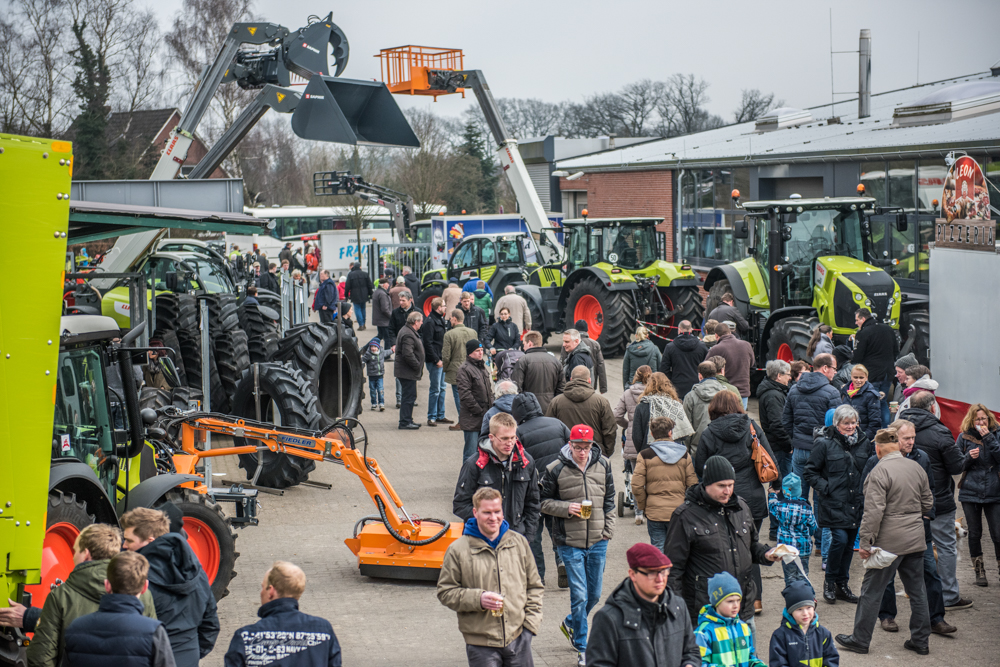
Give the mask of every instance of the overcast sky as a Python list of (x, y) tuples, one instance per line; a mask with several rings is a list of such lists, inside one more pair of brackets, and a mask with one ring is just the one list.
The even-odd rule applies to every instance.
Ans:
[[(919, 83), (988, 70), (1000, 57), (1000, 0), (840, 0), (832, 2), (717, 0), (696, 2), (616, 0), (509, 0), (498, 2), (447, 0), (376, 0), (320, 3), (313, 0), (257, 0), (257, 12), (265, 19), (293, 29), (305, 25), (307, 15), (334, 12), (334, 20), (347, 35), (352, 51), (344, 77), (363, 79), (379, 78), (378, 49), (409, 44), (464, 49), (466, 68), (483, 70), (495, 96), (579, 101), (591, 93), (617, 90), (625, 83), (646, 78), (661, 80), (674, 73), (693, 73), (710, 83), (708, 109), (730, 122), (742, 88), (758, 88), (801, 108), (831, 101), (830, 26), (831, 6), (834, 51), (857, 51), (860, 28), (872, 31), (872, 86), (875, 93), (918, 83), (918, 36), (919, 32)], [(834, 54), (834, 87), (837, 92), (858, 90), (858, 54)], [(441, 114), (456, 116), (476, 99), (470, 92), (466, 100), (444, 95), (435, 105), (429, 98), (399, 99), (402, 106), (423, 105)], [(154, 4), (165, 30), (182, 5), (181, 0), (159, 0)]]

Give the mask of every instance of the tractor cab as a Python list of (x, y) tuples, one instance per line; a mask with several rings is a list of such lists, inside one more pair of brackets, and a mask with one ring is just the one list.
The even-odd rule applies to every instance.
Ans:
[(645, 269), (662, 257), (661, 249), (665, 247), (665, 233), (656, 231), (656, 225), (662, 222), (663, 218), (597, 219), (581, 219), (563, 220), (563, 229), (568, 238), (566, 245), (567, 274), (577, 268), (604, 263), (616, 268), (631, 271)]

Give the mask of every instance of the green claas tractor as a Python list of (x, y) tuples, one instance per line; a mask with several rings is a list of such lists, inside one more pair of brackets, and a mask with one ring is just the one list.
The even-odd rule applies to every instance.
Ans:
[(707, 309), (710, 314), (727, 291), (735, 297), (735, 304), (751, 325), (746, 339), (754, 346), (759, 368), (769, 360), (808, 360), (807, 347), (813, 329), (820, 324), (832, 326), (834, 343), (844, 343), (856, 330), (854, 315), (859, 308), (868, 308), (877, 320), (898, 329), (901, 309), (900, 287), (882, 267), (887, 261), (875, 257), (871, 249), (869, 216), (876, 214), (875, 199), (863, 197), (811, 199), (793, 198), (785, 200), (746, 202), (742, 207), (746, 212), (744, 219), (736, 223), (734, 238), (748, 240), (747, 259), (711, 269), (705, 281), (705, 287), (709, 292)]

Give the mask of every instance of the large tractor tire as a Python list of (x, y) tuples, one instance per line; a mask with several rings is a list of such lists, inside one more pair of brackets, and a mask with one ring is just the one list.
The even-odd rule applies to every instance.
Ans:
[(277, 351), (280, 338), (278, 323), (266, 315), (271, 309), (262, 309), (255, 305), (243, 303), (239, 308), (239, 315), (240, 327), (246, 333), (250, 363), (261, 363), (271, 361)]
[[(320, 414), (315, 395), (306, 377), (292, 363), (262, 363), (258, 369), (261, 421), (278, 425), (317, 430), (320, 426)], [(257, 485), (282, 489), (299, 484), (308, 478), (308, 473), (315, 469), (315, 461), (283, 454), (266, 451), (262, 454), (263, 466)], [(246, 419), (257, 420), (254, 386), (253, 368), (242, 377), (234, 396), (232, 414)], [(248, 480), (253, 479), (258, 463), (258, 454), (240, 454), (240, 465), (246, 472)], [(236, 437), (233, 443), (238, 447), (257, 444), (257, 441)]]
[(425, 318), (430, 316), (431, 312), (431, 303), (435, 297), (441, 297), (443, 293), (444, 287), (439, 284), (435, 284), (428, 287), (420, 292), (416, 299), (416, 307), (419, 312), (422, 312)]
[(85, 527), (96, 522), (95, 516), (89, 513), (86, 502), (78, 500), (75, 494), (53, 490), (49, 492), (46, 520), (46, 530), (42, 548), (41, 571), (41, 584), (24, 587), (26, 591), (31, 593), (33, 606), (40, 607), (44, 605), (44, 601), (57, 580), (65, 582), (74, 567), (73, 556), (73, 546), (77, 537)]
[(274, 360), (292, 362), (304, 375), (310, 383), (317, 398), (322, 426), (326, 426), (333, 423), (337, 417), (337, 407), (339, 401), (343, 417), (355, 418), (362, 409), (361, 401), (364, 383), (361, 355), (356, 340), (345, 331), (342, 353), (341, 389), (339, 394), (337, 379), (337, 324), (308, 323), (295, 326), (288, 330), (279, 344)]
[(706, 301), (705, 312), (706, 316), (710, 315), (712, 311), (722, 303), (722, 296), (728, 292), (732, 292), (730, 281), (726, 280), (719, 280), (713, 284), (710, 290)]
[(567, 302), (565, 317), (566, 327), (570, 329), (577, 320), (587, 321), (589, 337), (598, 341), (606, 358), (614, 357), (623, 355), (636, 325), (635, 305), (631, 295), (625, 291), (610, 291), (595, 277), (588, 276), (581, 279), (571, 290)]
[(171, 392), (166, 391), (155, 387), (147, 387), (141, 389), (139, 395), (139, 410), (149, 408), (158, 411), (165, 407), (173, 405), (173, 398)]
[(545, 329), (544, 322), (544, 317), (542, 312), (534, 300), (530, 299), (526, 299), (532, 321), (532, 330), (537, 331), (540, 333), (542, 337), (543, 345), (546, 344), (551, 333)]
[[(660, 291), (669, 310), (679, 310), (674, 315), (663, 323), (670, 327), (676, 327), (681, 321), (688, 320), (695, 329), (700, 329), (706, 313), (698, 287), (689, 286), (683, 287), (667, 287)], [(677, 336), (675, 329), (671, 329), (671, 336)]]
[(239, 315), (236, 296), (231, 294), (215, 294), (204, 297), (209, 305), (209, 322), (210, 334), (213, 336), (239, 327)]
[(226, 517), (219, 504), (205, 494), (199, 494), (195, 490), (177, 487), (168, 492), (155, 503), (154, 508), (170, 503), (177, 507), (183, 515), (183, 522), (188, 542), (206, 573), (216, 601), (220, 600), (229, 594), (228, 585), (237, 574), (234, 569), (235, 563), (240, 554), (235, 549), (236, 533), (232, 529), (230, 520)]
[(808, 343), (813, 330), (818, 324), (818, 319), (793, 316), (789, 316), (776, 323), (771, 330), (768, 340), (768, 346), (767, 361), (778, 359), (790, 363), (796, 360), (811, 362), (807, 354)]
[(156, 329), (185, 330), (195, 330), (198, 325), (198, 307), (196, 298), (192, 295), (184, 294), (165, 293), (156, 295)]
[(179, 381), (183, 385), (187, 385), (186, 368), (181, 353), (179, 340), (175, 330), (167, 329), (157, 329), (153, 334), (152, 339), (157, 339), (163, 343), (164, 347), (170, 348), (173, 352), (170, 356), (177, 371)]
[[(202, 352), (200, 342), (200, 332), (196, 330), (192, 332), (186, 331), (178, 331), (177, 333), (182, 355), (187, 373), (188, 386), (194, 389), (202, 389)], [(209, 406), (212, 411), (226, 412), (229, 407), (229, 398), (221, 381), (214, 355), (210, 346), (209, 353), (210, 391), (211, 405)]]
[(229, 329), (213, 336), (212, 342), (220, 379), (227, 396), (230, 402), (235, 393), (236, 387), (242, 375), (250, 365), (247, 334), (243, 330), (237, 329)]
[(280, 293), (265, 289), (258, 289), (257, 299), (261, 305), (272, 309), (280, 313), (281, 309), (281, 297)]
[(930, 341), (929, 312), (925, 310), (914, 310), (902, 313), (901, 320), (900, 333), (903, 338), (903, 344), (901, 348), (901, 356), (906, 353), (913, 353), (920, 364), (930, 367)]

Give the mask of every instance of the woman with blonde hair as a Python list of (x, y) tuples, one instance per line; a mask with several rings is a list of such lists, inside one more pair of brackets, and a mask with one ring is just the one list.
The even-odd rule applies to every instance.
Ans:
[(656, 372), (651, 374), (634, 412), (632, 426), (632, 438), (635, 450), (639, 454), (652, 440), (649, 433), (649, 422), (656, 417), (668, 417), (675, 423), (672, 433), (673, 441), (686, 442), (686, 438), (695, 432), (685, 412), (684, 408), (672, 383), (664, 373)]
[(985, 515), (998, 564), (1000, 565), (1000, 467), (1000, 427), (993, 413), (985, 405), (977, 403), (970, 406), (961, 424), (961, 432), (955, 442), (964, 457), (964, 470), (959, 486), (958, 500), (962, 505), (969, 532), (968, 539), (970, 554), (975, 571), (976, 585), (984, 587), (989, 585), (985, 573), (984, 557), (981, 540), (983, 533), (983, 513)]
[(640, 366), (646, 365), (653, 369), (658, 369), (661, 361), (661, 353), (658, 347), (649, 340), (649, 332), (644, 326), (639, 326), (636, 330), (633, 342), (629, 344), (624, 355), (622, 377), (626, 391), (635, 373)]
[(863, 364), (854, 364), (850, 371), (851, 382), (840, 388), (842, 402), (855, 408), (859, 415), (859, 427), (868, 437), (873, 444), (875, 435), (883, 426), (881, 416), (880, 396), (879, 392), (869, 380), (869, 372)]

